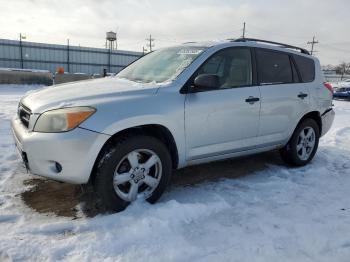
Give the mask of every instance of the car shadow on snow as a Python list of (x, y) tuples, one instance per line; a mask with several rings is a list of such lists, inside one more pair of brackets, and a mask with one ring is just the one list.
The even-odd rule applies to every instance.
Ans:
[[(26, 205), (37, 212), (48, 215), (53, 215), (68, 217), (75, 219), (82, 216), (81, 212), (88, 217), (92, 217), (105, 212), (95, 200), (94, 195), (91, 188), (83, 188), (82, 186), (63, 183), (58, 182), (42, 178), (37, 177), (25, 181), (25, 185), (29, 185), (30, 189), (20, 194), (21, 198)], [(254, 172), (261, 171), (269, 168), (268, 165), (284, 165), (277, 151), (273, 151), (256, 155), (203, 164), (201, 165), (187, 167), (179, 170), (174, 171), (168, 191), (172, 191), (179, 187), (199, 185), (203, 183), (216, 181), (224, 178), (229, 179), (234, 179), (249, 175), (254, 175)]]

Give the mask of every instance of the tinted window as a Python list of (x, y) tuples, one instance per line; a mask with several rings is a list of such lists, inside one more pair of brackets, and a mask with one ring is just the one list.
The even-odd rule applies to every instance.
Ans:
[(257, 49), (257, 56), (258, 72), (261, 84), (274, 84), (293, 83), (293, 77), (289, 55), (287, 54), (277, 52), (262, 50)]
[(201, 74), (215, 74), (219, 76), (220, 78), (224, 77), (225, 55), (224, 57), (224, 54), (219, 54), (221, 55), (215, 55), (208, 60), (207, 61), (202, 67), (200, 71)]
[(303, 82), (311, 82), (314, 80), (315, 76), (315, 68), (314, 61), (311, 59), (297, 55), (294, 56), (294, 57), (296, 64), (298, 68)]
[(196, 75), (203, 74), (215, 74), (219, 76), (220, 84), (220, 88), (230, 88), (235, 87), (248, 86), (252, 85), (252, 73), (251, 54), (249, 49), (245, 48), (229, 48), (231, 49), (226, 49), (215, 54), (204, 63), (198, 71)]

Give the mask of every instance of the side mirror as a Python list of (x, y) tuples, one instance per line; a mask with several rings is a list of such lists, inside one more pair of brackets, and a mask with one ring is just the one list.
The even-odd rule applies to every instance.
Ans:
[(201, 74), (197, 76), (194, 81), (194, 86), (193, 90), (194, 92), (199, 91), (205, 91), (210, 90), (217, 89), (220, 87), (220, 83), (218, 75), (212, 74)]

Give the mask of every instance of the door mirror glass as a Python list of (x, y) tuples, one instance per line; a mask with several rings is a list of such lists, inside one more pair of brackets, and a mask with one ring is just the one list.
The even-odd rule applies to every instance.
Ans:
[(218, 75), (212, 74), (201, 74), (197, 76), (194, 81), (194, 86), (195, 86), (193, 91), (203, 91), (219, 89), (220, 87), (220, 81)]

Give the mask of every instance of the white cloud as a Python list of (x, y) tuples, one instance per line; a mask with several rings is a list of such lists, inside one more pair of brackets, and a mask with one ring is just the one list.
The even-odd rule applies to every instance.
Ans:
[(227, 0), (216, 1), (210, 0), (179, 1), (162, 0), (98, 0), (66, 0), (56, 1), (34, 0), (0, 0), (0, 18), (1, 38), (18, 38), (19, 32), (25, 33), (30, 41), (37, 41), (55, 43), (65, 43), (68, 37), (73, 44), (101, 47), (104, 45), (105, 31), (118, 29), (120, 49), (141, 50), (146, 43), (145, 38), (151, 33), (156, 39), (155, 43), (157, 47), (161, 47), (187, 41), (226, 39), (240, 36), (243, 21), (247, 21), (247, 36), (263, 38), (308, 47), (307, 43), (315, 35), (320, 43), (316, 47), (322, 63), (337, 63), (343, 60), (350, 61), (350, 36), (348, 32), (350, 2), (345, 0), (327, 1), (307, 0), (286, 1), (268, 0), (231, 1)]

